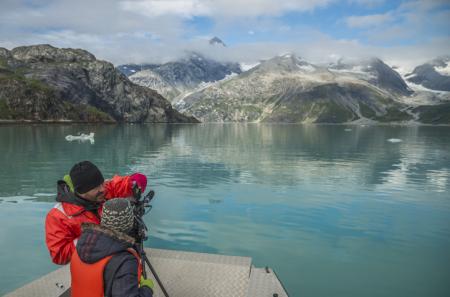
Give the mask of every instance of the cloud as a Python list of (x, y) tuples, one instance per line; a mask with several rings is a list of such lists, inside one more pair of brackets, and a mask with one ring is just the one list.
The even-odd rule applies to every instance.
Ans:
[[(339, 38), (333, 35), (333, 30), (322, 31), (301, 22), (291, 23), (285, 21), (282, 14), (303, 13), (320, 17), (321, 8), (337, 5), (334, 0), (285, 0), (247, 0), (243, 9), (242, 0), (174, 0), (170, 1), (130, 0), (63, 0), (55, 1), (33, 0), (23, 1), (3, 0), (0, 12), (0, 46), (11, 48), (23, 45), (46, 43), (59, 47), (84, 48), (100, 58), (117, 64), (135, 62), (161, 63), (179, 58), (190, 50), (196, 50), (217, 59), (250, 63), (289, 51), (316, 62), (324, 61), (341, 56), (360, 57), (376, 55), (394, 63), (408, 63), (407, 58), (415, 63), (450, 52), (449, 33), (439, 33), (449, 27), (450, 10), (442, 8), (442, 1), (410, 1), (399, 4), (397, 8), (378, 14), (342, 16), (341, 21), (334, 24), (340, 29), (354, 31), (358, 34), (341, 34)], [(229, 46), (225, 49), (217, 47), (212, 49), (207, 40), (216, 34)], [(346, 4), (371, 5), (383, 1), (371, 0), (347, 0)], [(209, 27), (199, 29), (192, 24), (199, 18), (208, 20)]]
[(242, 0), (218, 0), (212, 1), (190, 0), (140, 0), (136, 1), (126, 1), (120, 2), (120, 7), (125, 10), (148, 16), (177, 15), (187, 18), (191, 18), (195, 16), (206, 16), (214, 18), (226, 17), (228, 18), (245, 17), (278, 16), (286, 12), (307, 11), (311, 11), (317, 8), (324, 7), (334, 1), (332, 0), (286, 0), (282, 1), (274, 0), (246, 0), (244, 9)]
[(303, 31), (301, 34), (305, 36), (304, 40), (283, 43), (279, 42), (261, 42), (247, 43), (238, 45), (224, 49), (218, 49), (212, 50), (205, 47), (197, 46), (195, 49), (213, 58), (226, 61), (240, 61), (251, 64), (260, 60), (270, 59), (274, 56), (287, 52), (292, 52), (302, 57), (311, 62), (319, 64), (326, 64), (330, 62), (335, 62), (340, 58), (364, 59), (371, 57), (378, 57), (390, 65), (400, 66), (407, 71), (412, 70), (415, 66), (419, 65), (436, 57), (447, 54), (450, 47), (450, 38), (438, 38), (430, 40), (430, 42), (418, 45), (402, 45), (389, 47), (385, 47), (363, 44), (357, 40), (347, 39), (336, 39), (331, 36), (315, 31)]
[(362, 28), (381, 25), (385, 25), (390, 22), (394, 19), (391, 13), (387, 13), (383, 14), (379, 14), (360, 16), (351, 16), (347, 18), (346, 17), (345, 23), (351, 28)]
[(429, 1), (419, 0), (400, 3), (396, 8), (381, 14), (373, 14), (347, 17), (341, 20), (350, 28), (355, 30), (359, 30), (360, 36), (366, 39), (368, 43), (389, 46), (405, 44), (421, 44), (429, 42), (431, 39), (445, 36), (449, 36), (448, 29), (450, 26), (450, 9), (447, 2), (439, 0)]
[(356, 3), (354, 4), (362, 5), (368, 7), (374, 7), (382, 4), (386, 1), (384, 0), (349, 0), (350, 5), (351, 4)]
[(168, 15), (177, 15), (182, 17), (189, 18), (196, 16), (211, 15), (210, 7), (206, 4), (198, 0), (180, 0), (158, 1), (153, 0), (149, 1), (141, 0), (143, 1), (124, 1), (119, 3), (119, 6), (124, 10), (133, 12), (138, 14), (142, 14), (150, 17), (154, 17)]
[[(184, 25), (183, 20), (176, 16), (161, 16), (149, 17), (122, 9), (120, 5), (121, 1), (107, 0), (79, 0), (75, 1), (67, 0), (60, 0), (58, 1), (36, 1), (31, 5), (27, 2), (22, 2), (16, 1), (18, 4), (8, 6), (8, 10), (3, 8), (3, 2), (0, 12), (0, 38), (10, 35), (33, 33), (39, 33), (43, 31), (69, 30), (80, 33), (103, 35), (131, 32), (146, 30), (161, 36), (175, 36), (182, 34)], [(47, 3), (38, 5), (37, 3)]]

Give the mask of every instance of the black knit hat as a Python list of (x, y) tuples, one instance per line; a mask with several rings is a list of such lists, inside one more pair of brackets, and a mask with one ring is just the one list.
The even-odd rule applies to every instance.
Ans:
[(103, 206), (103, 210), (101, 220), (101, 225), (109, 229), (120, 232), (128, 234), (131, 230), (133, 226), (134, 222), (134, 216), (133, 207), (128, 199), (122, 198), (115, 198), (105, 202)]
[(103, 183), (104, 179), (102, 174), (98, 168), (92, 163), (88, 161), (83, 161), (74, 165), (70, 171), (70, 175), (74, 188), (75, 192), (82, 194), (87, 192), (95, 188)]

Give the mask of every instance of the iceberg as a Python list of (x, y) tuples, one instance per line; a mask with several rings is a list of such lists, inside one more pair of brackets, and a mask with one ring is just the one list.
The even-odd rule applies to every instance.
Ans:
[(386, 141), (393, 143), (397, 143), (402, 142), (402, 140), (397, 138), (391, 138)]
[(90, 141), (92, 145), (94, 142), (94, 137), (95, 133), (91, 132), (92, 133), (86, 134), (82, 133), (78, 135), (68, 135), (64, 138), (68, 141), (72, 141), (77, 140), (82, 142), (86, 141)]

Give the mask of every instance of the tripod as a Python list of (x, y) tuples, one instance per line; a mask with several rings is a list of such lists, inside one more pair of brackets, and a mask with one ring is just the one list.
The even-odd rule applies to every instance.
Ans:
[(133, 186), (133, 195), (135, 199), (134, 203), (135, 205), (134, 212), (135, 220), (134, 231), (134, 235), (136, 240), (136, 244), (137, 250), (141, 258), (142, 272), (144, 278), (147, 278), (146, 265), (147, 264), (161, 289), (163, 292), (165, 297), (169, 297), (169, 296), (158, 275), (149, 260), (144, 249), (144, 241), (148, 239), (147, 234), (148, 229), (142, 217), (152, 209), (150, 202), (153, 199), (155, 192), (151, 190), (149, 193), (142, 198), (142, 194), (140, 189), (135, 183)]

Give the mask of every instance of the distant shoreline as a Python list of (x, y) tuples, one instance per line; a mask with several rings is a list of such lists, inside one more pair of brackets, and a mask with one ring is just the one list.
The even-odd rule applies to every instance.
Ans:
[(91, 122), (82, 121), (62, 120), (8, 120), (0, 119), (0, 125), (17, 124), (118, 124), (118, 122), (107, 121)]
[(367, 124), (350, 122), (342, 123), (298, 123), (276, 122), (205, 122), (195, 123), (163, 122), (144, 122), (140, 123), (132, 122), (114, 122), (110, 121), (106, 122), (89, 122), (83, 121), (61, 120), (8, 120), (0, 119), (0, 125), (4, 126), (7, 125), (21, 125), (34, 124), (40, 125), (49, 124), (54, 125), (63, 124), (73, 124), (96, 125), (121, 125), (126, 124), (131, 125), (164, 124), (173, 124), (177, 125), (184, 124), (219, 124), (223, 125), (240, 124), (251, 124), (274, 125), (302, 125), (306, 126), (310, 125), (319, 126), (323, 125), (326, 126), (330, 125), (370, 127), (373, 126), (399, 126), (403, 127), (426, 126), (430, 126), (435, 127), (440, 126), (449, 127), (450, 124), (436, 124), (420, 123), (416, 122), (412, 123), (402, 123), (398, 122), (382, 123), (380, 122)]

